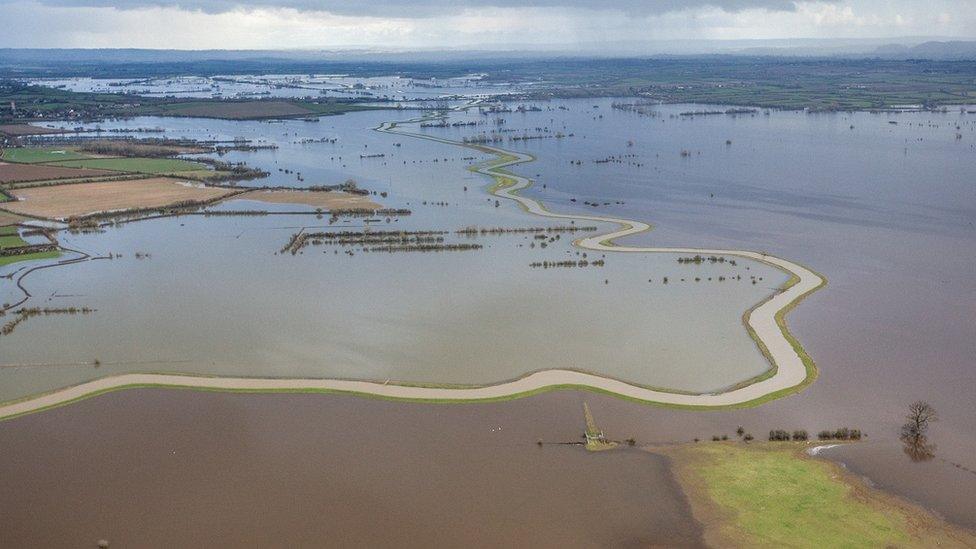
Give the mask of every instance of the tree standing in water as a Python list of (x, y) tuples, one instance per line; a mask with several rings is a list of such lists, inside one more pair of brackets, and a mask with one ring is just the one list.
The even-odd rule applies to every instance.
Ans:
[(916, 401), (909, 406), (909, 412), (906, 416), (907, 421), (902, 427), (902, 440), (915, 442), (925, 438), (929, 425), (933, 422), (938, 421), (938, 415), (935, 409), (929, 403), (922, 401)]
[(925, 461), (934, 458), (935, 446), (928, 443), (927, 432), (930, 424), (939, 420), (936, 410), (929, 404), (923, 401), (915, 401), (909, 407), (909, 412), (906, 416), (907, 422), (901, 427), (901, 439), (904, 444), (904, 452), (914, 461)]

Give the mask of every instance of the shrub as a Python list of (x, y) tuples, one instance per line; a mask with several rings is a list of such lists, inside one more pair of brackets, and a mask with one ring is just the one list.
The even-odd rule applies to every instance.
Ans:
[(852, 429), (845, 427), (830, 431), (832, 430), (823, 430), (818, 433), (818, 438), (821, 440), (860, 440), (864, 434), (858, 429)]

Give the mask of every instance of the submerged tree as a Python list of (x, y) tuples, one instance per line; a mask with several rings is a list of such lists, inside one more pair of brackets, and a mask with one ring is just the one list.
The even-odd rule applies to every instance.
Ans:
[(909, 406), (909, 412), (906, 416), (907, 422), (902, 426), (901, 433), (902, 440), (918, 441), (926, 436), (929, 425), (939, 419), (936, 410), (929, 404), (923, 401), (916, 401)]
[(936, 446), (928, 442), (927, 433), (930, 424), (939, 420), (937, 411), (929, 404), (923, 401), (915, 401), (909, 407), (909, 411), (906, 417), (906, 421), (901, 428), (901, 439), (904, 444), (903, 451), (915, 462), (930, 460), (934, 457)]

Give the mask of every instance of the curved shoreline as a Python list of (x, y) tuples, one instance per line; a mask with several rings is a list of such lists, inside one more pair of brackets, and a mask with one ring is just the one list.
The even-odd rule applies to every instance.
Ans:
[[(575, 240), (574, 245), (593, 251), (635, 253), (678, 253), (735, 256), (765, 263), (790, 274), (792, 279), (779, 291), (747, 311), (742, 318), (750, 336), (770, 363), (770, 371), (742, 382), (725, 391), (699, 394), (680, 394), (664, 390), (641, 388), (642, 395), (626, 394), (621, 395), (655, 403), (702, 407), (754, 405), (801, 390), (814, 381), (817, 375), (816, 366), (786, 326), (785, 315), (803, 299), (826, 284), (826, 279), (814, 271), (794, 262), (765, 253), (746, 250), (670, 247), (642, 247), (616, 245), (615, 240), (648, 231), (653, 227), (645, 222), (611, 217), (553, 213), (539, 201), (519, 195), (518, 192), (531, 186), (531, 179), (506, 171), (506, 167), (535, 161), (532, 155), (486, 145), (462, 143), (432, 136), (397, 130), (397, 122), (389, 122), (377, 128), (381, 132), (418, 138), (465, 147), (495, 155), (497, 159), (474, 166), (471, 171), (493, 178), (496, 183), (488, 192), (498, 197), (513, 200), (529, 213), (549, 218), (592, 221), (619, 225), (617, 230)], [(413, 124), (421, 119), (407, 121)]]
[(785, 315), (805, 297), (826, 284), (826, 279), (812, 270), (790, 261), (759, 252), (743, 250), (622, 246), (614, 244), (614, 240), (650, 230), (651, 224), (619, 218), (552, 213), (537, 201), (517, 194), (532, 184), (530, 179), (505, 171), (505, 167), (533, 161), (533, 156), (490, 146), (468, 144), (426, 135), (397, 130), (397, 124), (421, 121), (417, 119), (403, 122), (387, 122), (376, 128), (380, 132), (419, 138), (472, 149), (495, 155), (496, 159), (474, 166), (471, 170), (496, 180), (489, 193), (516, 202), (529, 213), (550, 218), (591, 221), (619, 225), (617, 230), (575, 240), (574, 245), (593, 251), (633, 253), (683, 253), (736, 256), (766, 263), (792, 275), (786, 286), (745, 313), (743, 319), (749, 333), (772, 366), (766, 373), (741, 383), (726, 391), (700, 394), (653, 389), (611, 378), (574, 370), (554, 369), (532, 372), (520, 378), (493, 385), (465, 387), (448, 387), (418, 384), (411, 385), (361, 380), (290, 378), (213, 377), (178, 374), (131, 373), (101, 378), (46, 393), (0, 404), (0, 420), (64, 405), (108, 392), (130, 388), (158, 387), (237, 392), (284, 392), (337, 393), (404, 401), (450, 403), (509, 400), (560, 389), (588, 390), (642, 403), (693, 409), (712, 409), (753, 406), (802, 390), (817, 377), (816, 366), (786, 326)]

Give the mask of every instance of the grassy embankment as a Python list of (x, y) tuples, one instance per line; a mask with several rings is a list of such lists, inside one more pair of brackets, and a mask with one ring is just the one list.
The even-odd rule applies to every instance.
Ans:
[(707, 543), (716, 546), (770, 547), (973, 547), (976, 539), (971, 533), (951, 526), (922, 509), (869, 487), (837, 464), (810, 457), (803, 451), (809, 446), (793, 443), (701, 443), (653, 450), (671, 457), (676, 474), (690, 501), (696, 517), (705, 526)]
[[(789, 330), (786, 323), (786, 315), (790, 312), (804, 299), (827, 284), (826, 277), (817, 273), (822, 281), (818, 286), (808, 291), (775, 314), (775, 321), (781, 332), (796, 352), (804, 366), (806, 374), (804, 381), (798, 385), (770, 393), (759, 398), (737, 405), (715, 407), (711, 409), (754, 407), (779, 398), (800, 392), (810, 386), (817, 378), (819, 374), (816, 364), (799, 341)], [(519, 158), (496, 148), (473, 144), (464, 144), (464, 146), (486, 153), (494, 155), (494, 159), (467, 167), (471, 171), (478, 172), (479, 169), (486, 169), (493, 179), (493, 184), (488, 187), (487, 192), (492, 195), (515, 184), (513, 174), (504, 168)], [(773, 377), (779, 368), (765, 345), (748, 321), (753, 311), (777, 294), (773, 294), (766, 299), (747, 310), (742, 316), (742, 321), (748, 333), (769, 363), (771, 368), (759, 375), (729, 387), (724, 391), (731, 391), (757, 383)], [(780, 288), (779, 292), (786, 291), (800, 281), (796, 275), (791, 275), (790, 279)], [(651, 389), (678, 393), (682, 392), (664, 388), (646, 387)], [(660, 404), (663, 406), (681, 408), (697, 408), (677, 405)], [(601, 244), (613, 246), (612, 239), (602, 240)], [(524, 210), (525, 206), (519, 202), (520, 207)]]

